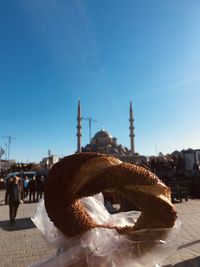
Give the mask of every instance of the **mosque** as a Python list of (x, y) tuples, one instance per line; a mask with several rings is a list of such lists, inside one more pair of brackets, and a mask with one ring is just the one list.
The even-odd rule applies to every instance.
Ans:
[(80, 99), (78, 102), (77, 129), (77, 152), (95, 152), (107, 154), (114, 156), (125, 162), (136, 163), (146, 162), (146, 157), (142, 156), (135, 152), (135, 147), (134, 140), (135, 136), (134, 131), (134, 122), (133, 113), (132, 102), (130, 102), (129, 115), (129, 120), (130, 126), (129, 124), (130, 135), (129, 133), (130, 141), (130, 149), (120, 144), (118, 144), (117, 139), (118, 138), (114, 137), (104, 129), (101, 130), (96, 133), (93, 138), (92, 137), (89, 144), (88, 144), (84, 147), (81, 146), (82, 128), (82, 123), (81, 108)]

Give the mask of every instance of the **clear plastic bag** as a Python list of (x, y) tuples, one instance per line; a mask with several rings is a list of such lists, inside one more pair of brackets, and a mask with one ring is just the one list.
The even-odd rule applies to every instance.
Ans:
[[(156, 229), (136, 231), (128, 235), (120, 235), (115, 229), (96, 228), (86, 232), (79, 237), (69, 238), (67, 239), (53, 224), (50, 220), (45, 209), (43, 198), (38, 204), (37, 208), (32, 216), (32, 220), (41, 232), (47, 242), (57, 249), (56, 255), (39, 263), (32, 264), (31, 267), (123, 267), (159, 267), (162, 262), (174, 252), (178, 246), (181, 226), (181, 222), (177, 220), (173, 228), (167, 229)], [(99, 194), (92, 197), (87, 197), (80, 200), (92, 218), (99, 224), (111, 223), (118, 226), (133, 225), (141, 213), (136, 211), (119, 213), (111, 215), (104, 206), (103, 194)], [(165, 236), (163, 240), (158, 239), (159, 236)]]

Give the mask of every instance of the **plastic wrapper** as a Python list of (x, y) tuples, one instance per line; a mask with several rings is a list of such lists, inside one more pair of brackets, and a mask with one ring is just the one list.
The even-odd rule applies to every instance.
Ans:
[[(135, 231), (127, 235), (120, 235), (115, 229), (97, 228), (88, 231), (77, 237), (67, 238), (56, 228), (50, 220), (45, 209), (43, 198), (38, 204), (37, 208), (32, 216), (32, 220), (41, 232), (46, 241), (57, 249), (57, 253), (53, 256), (40, 262), (32, 264), (30, 267), (123, 267), (157, 267), (162, 266), (162, 262), (172, 254), (178, 246), (181, 226), (181, 222), (177, 220), (173, 228), (167, 229), (156, 229)], [(113, 214), (111, 215), (104, 206), (104, 201), (102, 193), (91, 197), (87, 197), (80, 200), (92, 218), (99, 224), (106, 224), (110, 223), (117, 226), (134, 225), (141, 212), (136, 211), (124, 212)], [(158, 237), (164, 237), (161, 239)]]

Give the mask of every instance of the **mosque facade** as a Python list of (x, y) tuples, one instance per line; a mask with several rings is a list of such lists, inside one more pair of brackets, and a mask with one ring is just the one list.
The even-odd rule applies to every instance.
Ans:
[(113, 155), (113, 156), (122, 155), (130, 155), (130, 152), (128, 148), (127, 147), (123, 147), (122, 145), (117, 143), (117, 139), (118, 138), (114, 137), (104, 129), (103, 129), (99, 131), (98, 131), (91, 140), (90, 144), (88, 144), (84, 147), (82, 148), (82, 152), (90, 152), (88, 151), (96, 152)]
[(130, 102), (129, 115), (129, 120), (130, 126), (129, 124), (130, 135), (129, 133), (130, 141), (130, 148), (126, 147), (121, 144), (118, 144), (117, 139), (116, 137), (112, 137), (112, 136), (109, 132), (104, 129), (102, 129), (95, 134), (91, 139), (89, 144), (88, 144), (84, 147), (81, 146), (81, 136), (82, 138), (81, 129), (81, 122), (82, 118), (81, 116), (81, 112), (80, 99), (78, 102), (77, 130), (77, 152), (94, 152), (106, 154), (116, 157), (125, 162), (136, 163), (146, 162), (146, 157), (142, 156), (135, 152), (135, 145), (134, 140), (135, 136), (134, 131), (134, 122), (133, 113), (132, 102)]

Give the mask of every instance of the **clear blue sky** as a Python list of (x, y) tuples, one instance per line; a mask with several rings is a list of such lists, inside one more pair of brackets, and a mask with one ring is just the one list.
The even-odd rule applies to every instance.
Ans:
[[(136, 0), (100, 0), (76, 0), (72, 1), (58, 0), (19, 0), (13, 1), (1, 0), (0, 5), (0, 89), (1, 106), (0, 127), (0, 145), (4, 148), (7, 140), (1, 136), (11, 136), (17, 138), (11, 142), (10, 158), (20, 161), (38, 161), (47, 155), (49, 148), (53, 154), (62, 156), (74, 153), (76, 149), (76, 121), (78, 96), (81, 100), (82, 112), (83, 117), (91, 116), (99, 122), (92, 125), (92, 135), (103, 127), (115, 137), (122, 145), (130, 147), (129, 140), (129, 104), (132, 99), (135, 119), (135, 146), (138, 153), (145, 155), (152, 155), (160, 151), (166, 153), (189, 148), (200, 148), (200, 37), (200, 1), (196, 0), (154, 0), (148, 1)], [(87, 145), (89, 137), (88, 122), (83, 121), (83, 134), (82, 145)]]

